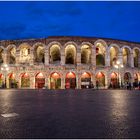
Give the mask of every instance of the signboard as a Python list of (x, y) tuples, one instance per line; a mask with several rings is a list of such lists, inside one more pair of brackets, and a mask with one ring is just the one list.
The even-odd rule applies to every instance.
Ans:
[(89, 82), (81, 82), (81, 85), (89, 85)]

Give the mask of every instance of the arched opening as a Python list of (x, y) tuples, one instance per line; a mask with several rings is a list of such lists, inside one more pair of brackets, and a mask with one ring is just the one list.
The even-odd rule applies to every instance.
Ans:
[(28, 74), (27, 73), (23, 73), (21, 76), (21, 87), (30, 87), (30, 78)]
[(110, 48), (110, 65), (113, 66), (115, 65), (118, 58), (118, 48), (113, 46), (113, 47)]
[(136, 72), (134, 75), (134, 80), (137, 84), (138, 82), (138, 74)]
[(70, 88), (75, 89), (76, 87), (76, 76), (74, 72), (70, 72), (66, 74), (65, 84), (65, 88), (68, 89)]
[(54, 46), (53, 44), (50, 48), (50, 64), (60, 64), (61, 59), (60, 46), (56, 44)]
[(29, 59), (30, 61), (30, 46), (26, 44), (22, 44), (21, 46), (20, 44), (20, 63), (24, 63), (22, 64), (26, 63), (30, 63)]
[(124, 82), (125, 84), (131, 82), (131, 74), (128, 72), (127, 71), (124, 75)]
[(45, 79), (42, 73), (41, 72), (37, 74), (35, 78), (35, 88), (43, 88), (45, 85)]
[(81, 48), (81, 63), (84, 64), (91, 64), (91, 47), (88, 45), (83, 45)]
[(60, 74), (59, 74), (55, 72), (51, 74), (50, 77), (50, 89), (61, 89), (61, 78)]
[(35, 47), (34, 54), (35, 60), (34, 58), (35, 62), (40, 63), (44, 63), (45, 61), (45, 54), (44, 47), (41, 45), (39, 45)]
[(16, 49), (13, 47), (11, 47), (8, 51), (8, 58), (9, 64), (15, 64), (16, 62)]
[(134, 88), (138, 88), (139, 83), (138, 78), (138, 74), (136, 72), (134, 75), (134, 79), (133, 86)]
[(104, 45), (101, 43), (97, 43), (96, 46), (96, 66), (104, 66), (105, 64), (105, 50), (106, 50)]
[(3, 53), (3, 50), (4, 49), (0, 48), (0, 64), (4, 63), (3, 62), (3, 55), (2, 57)]
[(3, 74), (0, 74), (0, 88), (3, 88), (4, 86), (3, 78), (4, 78)]
[(108, 87), (112, 88), (116, 88), (119, 87), (119, 83), (117, 74), (115, 72), (111, 73), (110, 79), (111, 77), (110, 82), (110, 86)]
[(138, 67), (139, 59), (139, 50), (138, 49), (134, 49), (133, 53), (134, 55), (134, 67)]
[(101, 87), (105, 87), (105, 76), (102, 72), (98, 72), (96, 75), (96, 86)]
[(15, 74), (11, 73), (9, 75), (9, 88), (17, 88), (18, 84), (15, 79)]
[(84, 72), (81, 76), (81, 86), (82, 90), (84, 88), (91, 88), (91, 76), (88, 72)]
[(130, 50), (127, 48), (123, 48), (122, 52), (123, 56), (123, 65), (126, 66), (131, 66), (131, 59)]
[(76, 62), (76, 50), (75, 46), (71, 44), (72, 45), (67, 45), (65, 49), (65, 63), (68, 64), (75, 64)]

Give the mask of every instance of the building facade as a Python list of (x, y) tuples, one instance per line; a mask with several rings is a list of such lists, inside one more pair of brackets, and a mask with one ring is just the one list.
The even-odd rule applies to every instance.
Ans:
[[(92, 84), (95, 86), (99, 85), (99, 88), (107, 88), (111, 85), (114, 88), (118, 86), (118, 83), (124, 84), (127, 82), (136, 82), (140, 81), (140, 44), (131, 42), (123, 41), (108, 39), (95, 38), (77, 37), (50, 37), (43, 39), (16, 40), (8, 41), (0, 41), (0, 87), (5, 83), (7, 88), (12, 88), (16, 86), (19, 88), (43, 88), (44, 86), (50, 89), (64, 89), (71, 88), (73, 89), (90, 88)], [(124, 66), (117, 69), (115, 66), (117, 61)], [(7, 71), (2, 69), (5, 64), (8, 65)]]

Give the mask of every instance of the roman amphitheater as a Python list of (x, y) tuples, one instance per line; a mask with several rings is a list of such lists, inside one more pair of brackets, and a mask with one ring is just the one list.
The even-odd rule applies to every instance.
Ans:
[(113, 88), (117, 88), (121, 84), (123, 85), (127, 82), (134, 82), (138, 83), (140, 80), (140, 44), (138, 43), (117, 40), (100, 38), (84, 37), (67, 37), (50, 37), (42, 39), (13, 40), (8, 40), (0, 41), (0, 86), (1, 88), (4, 84), (6, 88), (37, 88), (60, 89), (67, 89), (71, 88), (74, 89), (89, 88), (93, 86), (91, 85), (97, 86), (97, 85), (101, 88), (108, 88), (111, 84)]

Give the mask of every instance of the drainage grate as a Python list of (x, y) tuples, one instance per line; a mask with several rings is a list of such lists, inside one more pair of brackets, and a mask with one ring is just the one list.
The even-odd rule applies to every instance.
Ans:
[(19, 115), (20, 114), (14, 113), (8, 113), (4, 114), (1, 114), (1, 116), (6, 117), (15, 117)]

